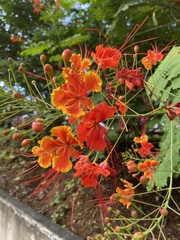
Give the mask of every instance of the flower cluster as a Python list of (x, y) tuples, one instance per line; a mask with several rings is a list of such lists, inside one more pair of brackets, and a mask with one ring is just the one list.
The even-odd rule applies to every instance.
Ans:
[[(128, 209), (135, 205), (137, 193), (136, 191), (137, 187), (147, 185), (152, 183), (159, 165), (157, 154), (157, 150), (146, 134), (146, 129), (149, 116), (155, 116), (155, 110), (150, 102), (149, 106), (146, 101), (149, 97), (146, 90), (147, 77), (146, 70), (151, 70), (153, 66), (158, 64), (163, 58), (163, 54), (157, 51), (149, 50), (146, 57), (141, 60), (141, 66), (138, 66), (137, 56), (138, 48), (136, 48), (135, 54), (132, 54), (134, 64), (127, 64), (127, 55), (123, 53), (120, 49), (102, 45), (98, 45), (93, 52), (89, 53), (89, 57), (74, 53), (69, 49), (65, 49), (62, 54), (63, 65), (61, 73), (61, 81), (58, 82), (57, 78), (53, 76), (54, 72), (53, 68), (49, 63), (45, 64), (47, 60), (45, 55), (40, 56), (45, 76), (40, 78), (48, 82), (50, 97), (50, 102), (46, 102), (37, 87), (35, 81), (32, 82), (40, 97), (35, 99), (38, 103), (43, 103), (48, 110), (57, 113), (50, 120), (41, 118), (44, 113), (36, 116), (33, 120), (31, 127), (26, 123), (22, 123), (17, 126), (18, 131), (27, 128), (32, 130), (34, 135), (31, 139), (25, 139), (21, 142), (22, 147), (27, 147), (38, 137), (43, 133), (43, 136), (36, 145), (32, 147), (31, 153), (36, 159), (36, 165), (44, 169), (46, 173), (34, 179), (41, 179), (40, 183), (33, 194), (35, 194), (44, 189), (60, 176), (71, 171), (73, 172), (73, 178), (79, 178), (82, 186), (95, 189), (101, 204), (106, 205), (106, 201), (103, 198), (100, 191), (105, 189), (103, 183), (108, 179), (113, 182), (113, 194), (109, 197), (110, 193), (107, 190), (108, 198), (108, 204), (121, 203)], [(180, 114), (179, 110), (180, 102), (170, 105), (169, 100), (163, 110), (171, 121)], [(122, 136), (126, 139), (126, 133), (128, 141), (134, 144), (131, 150), (128, 149), (128, 157), (121, 158), (120, 153), (124, 143), (120, 141)], [(13, 97), (18, 101), (23, 101), (24, 97), (18, 92), (14, 92)], [(23, 138), (23, 133), (17, 132), (12, 137), (13, 140), (19, 140)], [(23, 76), (27, 73), (21, 64), (18, 70)], [(134, 104), (133, 99), (137, 103), (144, 104), (143, 110), (139, 111), (137, 104)], [(130, 118), (135, 119), (132, 124), (136, 125), (136, 131), (132, 130), (130, 123)], [(29, 83), (27, 82), (29, 92), (35, 94)], [(118, 184), (119, 173), (123, 186)], [(39, 6), (40, 1), (34, 1), (35, 7)], [(139, 127), (140, 125), (142, 135), (135, 137), (140, 131)], [(4, 131), (4, 135), (8, 135), (9, 131)]]

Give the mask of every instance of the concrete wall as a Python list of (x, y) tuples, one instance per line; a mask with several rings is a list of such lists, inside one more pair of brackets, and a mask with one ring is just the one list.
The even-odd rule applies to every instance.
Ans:
[(78, 237), (72, 233), (62, 228), (57, 224), (53, 223), (47, 218), (19, 201), (10, 196), (9, 194), (4, 191), (0, 189), (0, 240), (83, 240)]

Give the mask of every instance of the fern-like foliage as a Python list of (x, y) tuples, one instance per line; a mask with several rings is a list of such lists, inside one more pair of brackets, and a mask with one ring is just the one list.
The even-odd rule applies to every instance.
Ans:
[[(172, 103), (180, 102), (180, 47), (173, 47), (172, 49), (165, 58), (160, 64), (153, 75), (148, 80), (149, 95), (151, 95), (151, 99), (159, 104), (159, 106), (164, 106), (168, 99), (171, 99)], [(164, 133), (161, 140), (159, 144), (161, 151), (158, 158), (159, 162), (159, 166), (154, 176), (154, 180), (153, 185), (154, 183), (158, 190), (167, 185), (168, 178), (169, 178), (173, 172), (173, 176), (179, 176), (178, 167), (180, 163), (180, 118), (175, 118), (172, 123), (165, 114), (161, 119), (161, 123), (164, 128)]]
[(159, 99), (161, 100), (160, 105), (165, 104), (162, 102), (166, 102), (168, 99), (172, 99), (174, 103), (174, 101), (180, 101), (180, 94), (178, 97), (178, 92), (180, 88), (180, 47), (173, 47), (166, 57), (164, 59), (160, 64), (153, 75), (149, 78), (148, 83), (148, 87), (150, 91), (151, 97), (152, 100), (156, 101)]
[(166, 186), (167, 186), (168, 180), (171, 175), (174, 177), (178, 177), (180, 173), (178, 167), (180, 163), (180, 125), (175, 121), (172, 122), (168, 121), (166, 116), (163, 116), (161, 120), (161, 121), (164, 125), (164, 129), (165, 131), (163, 136), (160, 142), (160, 147), (161, 151), (159, 156), (158, 157), (159, 165), (154, 175), (154, 183), (158, 190), (159, 189), (160, 189)]

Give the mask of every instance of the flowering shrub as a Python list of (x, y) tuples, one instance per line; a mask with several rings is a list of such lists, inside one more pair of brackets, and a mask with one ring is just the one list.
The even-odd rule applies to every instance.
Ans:
[[(179, 175), (179, 141), (178, 137), (180, 133), (177, 118), (180, 114), (177, 92), (180, 87), (178, 69), (180, 60), (179, 47), (174, 47), (166, 56), (163, 51), (153, 50), (148, 50), (146, 55), (138, 54), (140, 48), (135, 45), (133, 54), (125, 54), (121, 48), (100, 45), (88, 56), (83, 56), (68, 49), (61, 54), (65, 65), (58, 72), (58, 77), (54, 76), (54, 68), (48, 63), (45, 55), (40, 56), (45, 76), (36, 75), (27, 71), (22, 63), (18, 69), (27, 85), (28, 93), (20, 86), (13, 72), (12, 58), (8, 58), (10, 78), (1, 88), (1, 105), (3, 121), (18, 114), (29, 112), (28, 119), (12, 128), (4, 130), (4, 135), (12, 134), (12, 140), (20, 141), (23, 148), (32, 146), (31, 153), (36, 159), (34, 169), (38, 167), (43, 168), (45, 172), (29, 181), (39, 180), (40, 182), (32, 194), (37, 194), (59, 179), (59, 175), (66, 174), (71, 171), (73, 178), (80, 178), (82, 187), (93, 187), (97, 192), (106, 222), (104, 236), (97, 236), (93, 239), (155, 239), (154, 236), (160, 239), (163, 234), (161, 226), (165, 216), (162, 209), (172, 210), (169, 204), (173, 188), (172, 179)], [(161, 203), (156, 204), (147, 197), (147, 202), (141, 202), (141, 196), (145, 195), (149, 196), (152, 192), (162, 199)], [(38, 88), (39, 81), (49, 91), (50, 101)], [(103, 186), (106, 181), (110, 181), (112, 186), (104, 196)], [(143, 204), (151, 206), (153, 210), (147, 213), (142, 208)], [(161, 141), (155, 137), (156, 128), (163, 136)], [(116, 208), (124, 209), (122, 214), (118, 214)], [(36, 80), (28, 81), (31, 76), (36, 77)], [(8, 113), (6, 106), (7, 102), (11, 109)], [(123, 142), (127, 143), (127, 148), (123, 149)], [(165, 68), (168, 64), (172, 65), (171, 69)], [(166, 194), (160, 193), (163, 188)]]

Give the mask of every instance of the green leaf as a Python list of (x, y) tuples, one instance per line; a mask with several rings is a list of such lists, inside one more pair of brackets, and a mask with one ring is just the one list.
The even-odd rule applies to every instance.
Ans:
[[(160, 100), (158, 105), (165, 107), (167, 106), (164, 106), (168, 99), (171, 99), (173, 103), (180, 102), (179, 90), (180, 92), (180, 47), (173, 47), (166, 57), (160, 64), (153, 75), (149, 78), (148, 85), (149, 91), (149, 95), (151, 95), (151, 99), (154, 101)], [(165, 114), (161, 119), (160, 123), (163, 127), (164, 133), (159, 144), (160, 150), (160, 155), (158, 156), (159, 166), (156, 171), (154, 175), (154, 180), (153, 184), (159, 189), (163, 188), (163, 187), (167, 186), (167, 182), (173, 171), (177, 175), (178, 171), (178, 167), (180, 164), (180, 124), (177, 122), (178, 118), (175, 118), (172, 123)], [(175, 176), (175, 174), (172, 175)]]
[(43, 53), (43, 51), (48, 49), (53, 45), (53, 41), (51, 41), (47, 43), (41, 42), (37, 43), (39, 44), (33, 43), (30, 47), (29, 46), (26, 50), (22, 51), (20, 55), (22, 56), (26, 55), (30, 55), (32, 56), (38, 54), (39, 54), (39, 55)]
[(129, 9), (129, 7), (134, 6), (140, 3), (138, 2), (140, 1), (129, 1), (131, 2), (126, 3), (128, 2), (124, 3), (122, 3), (115, 14), (114, 15), (113, 17), (115, 18), (123, 11), (125, 11)]
[(79, 44), (78, 43), (87, 41), (89, 38), (89, 36), (88, 35), (84, 35), (84, 36), (80, 34), (76, 34), (72, 36), (68, 38), (67, 38), (60, 43), (61, 47), (65, 47), (75, 45)]
[(149, 94), (151, 95), (151, 99), (155, 101), (159, 100), (160, 98), (161, 102), (160, 105), (165, 104), (162, 102), (166, 102), (170, 97), (174, 102), (176, 101), (180, 101), (180, 97), (176, 95), (176, 91), (173, 91), (180, 89), (180, 47), (173, 47), (166, 57), (165, 58), (160, 64), (153, 75), (149, 78), (148, 82)]
[[(157, 189), (161, 189), (166, 186), (167, 186), (167, 181), (170, 176), (171, 176), (172, 172), (172, 171), (177, 173), (178, 171), (178, 167), (180, 163), (180, 153), (179, 155), (180, 149), (180, 129), (179, 125), (175, 122), (173, 122), (167, 121), (167, 117), (165, 115), (160, 122), (164, 124), (164, 127), (165, 133), (162, 140), (160, 143), (161, 154), (158, 156), (159, 166), (154, 174), (154, 183), (157, 188)], [(170, 127), (170, 124), (172, 124), (172, 127)], [(175, 176), (175, 174), (172, 175)]]

